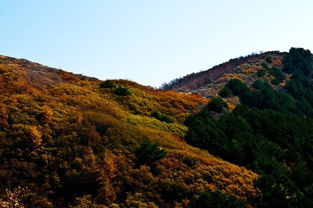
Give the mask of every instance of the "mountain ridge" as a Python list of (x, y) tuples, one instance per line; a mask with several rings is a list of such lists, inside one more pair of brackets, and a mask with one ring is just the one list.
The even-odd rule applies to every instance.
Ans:
[[(196, 90), (219, 79), (219, 78), (225, 74), (232, 73), (238, 73), (238, 67), (242, 64), (251, 62), (251, 59), (264, 59), (269, 56), (282, 56), (286, 54), (286, 52), (273, 51), (264, 52), (259, 54), (253, 54), (246, 56), (244, 56), (237, 58), (230, 59), (230, 60), (221, 64), (216, 65), (209, 69), (195, 73), (193, 73), (186, 75), (181, 78), (175, 79), (168, 83), (163, 84), (161, 89), (170, 90), (174, 90), (182, 92), (193, 92), (200, 93), (196, 91)], [(200, 92), (201, 95), (207, 96), (205, 95)]]

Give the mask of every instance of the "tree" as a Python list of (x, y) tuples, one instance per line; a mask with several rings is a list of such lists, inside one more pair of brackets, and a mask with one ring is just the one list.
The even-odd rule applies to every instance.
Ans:
[(312, 55), (310, 51), (302, 48), (291, 48), (284, 58), (284, 66), (283, 71), (287, 73), (294, 74), (292, 75), (302, 74), (307, 76), (310, 75), (313, 70), (313, 64)]

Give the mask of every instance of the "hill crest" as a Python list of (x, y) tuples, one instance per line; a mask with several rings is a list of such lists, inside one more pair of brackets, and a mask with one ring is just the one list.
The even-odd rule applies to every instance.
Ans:
[[(258, 54), (252, 54), (247, 56), (231, 59), (224, 63), (215, 66), (207, 70), (196, 73), (192, 73), (185, 76), (181, 78), (176, 79), (170, 82), (163, 85), (162, 88), (166, 90), (173, 90), (181, 92), (193, 93), (197, 93), (203, 96), (208, 97), (214, 96), (218, 93), (216, 90), (210, 91), (206, 91), (210, 88), (214, 88), (216, 84), (220, 82), (223, 77), (231, 74), (250, 73), (249, 76), (251, 75), (251, 72), (256, 72), (256, 70), (264, 68), (260, 65), (264, 62), (267, 62), (267, 59), (271, 59), (271, 63), (273, 63), (273, 66), (281, 66), (282, 58), (285, 53), (277, 51), (271, 51)], [(244, 64), (246, 65), (244, 68), (240, 67)], [(252, 66), (246, 66), (250, 64)]]

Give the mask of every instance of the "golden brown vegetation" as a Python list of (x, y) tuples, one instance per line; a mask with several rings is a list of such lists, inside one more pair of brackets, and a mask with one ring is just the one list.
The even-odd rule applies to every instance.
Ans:
[[(95, 79), (56, 70), (23, 60), (19, 60), (0, 56), (0, 157), (1, 206), (12, 202), (6, 197), (13, 194), (18, 203), (26, 207), (186, 207), (191, 197), (205, 191), (218, 190), (246, 201), (259, 194), (253, 187), (253, 180), (258, 176), (251, 171), (226, 162), (211, 155), (207, 152), (190, 146), (181, 139), (188, 129), (182, 123), (187, 116), (200, 110), (209, 101), (197, 95), (190, 95), (169, 91), (162, 91), (124, 80), (112, 80), (115, 86), (119, 86), (129, 89), (130, 96), (117, 96), (112, 88), (100, 88), (100, 81)], [(137, 147), (145, 140), (155, 142), (167, 151), (167, 157), (154, 163), (138, 165), (133, 149)], [(163, 122), (150, 116), (155, 110), (172, 118), (174, 123)], [(21, 193), (20, 189), (27, 190)]]

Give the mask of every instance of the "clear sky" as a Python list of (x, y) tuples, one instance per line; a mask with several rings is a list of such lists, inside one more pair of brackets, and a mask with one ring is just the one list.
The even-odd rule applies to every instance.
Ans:
[(100, 79), (113, 79), (122, 78), (157, 87), (163, 83), (190, 73), (205, 70), (215, 65), (239, 56), (261, 51), (274, 50), (286, 51), (291, 47), (303, 47), (313, 51), (313, 0), (307, 0), (178, 0), (52, 0), (0, 0), (0, 54), (10, 56), (27, 59), (46, 65), (85, 75), (96, 77)]

